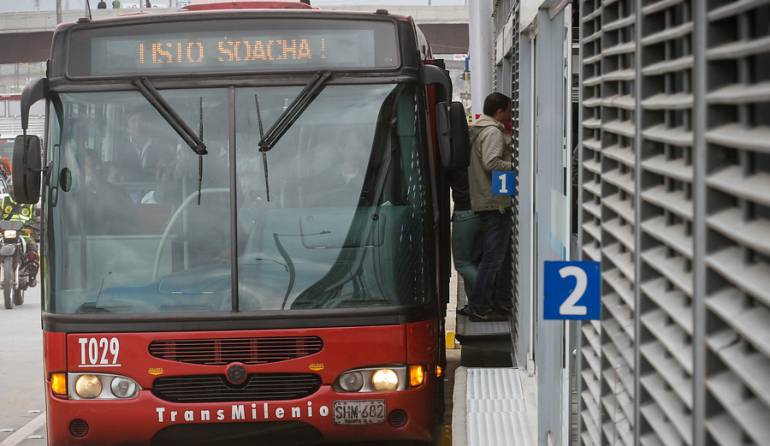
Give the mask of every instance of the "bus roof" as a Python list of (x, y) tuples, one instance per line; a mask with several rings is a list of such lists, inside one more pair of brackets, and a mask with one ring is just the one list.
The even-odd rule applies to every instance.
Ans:
[[(264, 7), (244, 7), (249, 5), (273, 3), (284, 3), (278, 2), (246, 1), (248, 2), (226, 2), (198, 5), (193, 6), (207, 6), (207, 8), (183, 9), (178, 11), (149, 14), (140, 12), (90, 20), (84, 17), (75, 22), (63, 22), (57, 26), (56, 32), (64, 31), (74, 27), (105, 26), (135, 23), (151, 23), (175, 21), (193, 21), (209, 19), (236, 18), (245, 17), (244, 14), (249, 14), (249, 18), (253, 18), (257, 15), (267, 17), (325, 18), (330, 19), (393, 20), (405, 22), (413, 21), (411, 17), (391, 14), (386, 10), (380, 9), (369, 12), (333, 10), (325, 10), (316, 8), (301, 7), (280, 8)], [(233, 8), (232, 5), (240, 5)]]
[(245, 9), (314, 9), (309, 4), (298, 1), (212, 1), (188, 5), (182, 8), (182, 10), (191, 11), (218, 10)]

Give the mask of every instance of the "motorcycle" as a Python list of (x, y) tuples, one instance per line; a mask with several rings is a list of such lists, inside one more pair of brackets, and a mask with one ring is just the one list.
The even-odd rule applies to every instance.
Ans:
[(11, 309), (24, 303), (24, 293), (27, 288), (36, 284), (36, 278), (39, 261), (37, 250), (30, 246), (23, 235), (22, 230), (26, 227), (33, 228), (20, 221), (11, 221), (1, 220), (0, 225), (0, 266), (2, 270), (1, 280), (5, 309)]

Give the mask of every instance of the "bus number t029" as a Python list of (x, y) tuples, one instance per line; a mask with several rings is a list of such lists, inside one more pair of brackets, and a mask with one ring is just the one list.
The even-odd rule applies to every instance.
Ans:
[(118, 338), (103, 338), (79, 338), (78, 342), (80, 346), (80, 367), (106, 367), (121, 366), (118, 361), (120, 346)]

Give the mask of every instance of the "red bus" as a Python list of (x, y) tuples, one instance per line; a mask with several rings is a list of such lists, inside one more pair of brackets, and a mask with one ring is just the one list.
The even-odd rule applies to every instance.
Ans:
[[(442, 413), (443, 323), (449, 278), (448, 193), (441, 172), (467, 158), (461, 135), (468, 130), (463, 111), (451, 104), (449, 76), (430, 59), (428, 45), (411, 19), (380, 11), (370, 14), (339, 13), (305, 8), (275, 9), (265, 2), (225, 3), (175, 13), (124, 17), (59, 25), (54, 35), (47, 78), (27, 85), (22, 99), (22, 128), (28, 128), (24, 111), (41, 98), (48, 106), (46, 144), (29, 135), (17, 139), (14, 157), (15, 195), (20, 202), (36, 201), (43, 180), (42, 280), (48, 440), (50, 445), (227, 445), (360, 440), (430, 441)], [(35, 164), (40, 151), (45, 176)]]

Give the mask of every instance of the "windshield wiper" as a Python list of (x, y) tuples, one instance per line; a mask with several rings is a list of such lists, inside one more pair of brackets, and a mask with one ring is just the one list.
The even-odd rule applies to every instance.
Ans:
[(160, 94), (148, 78), (141, 78), (134, 80), (134, 84), (147, 101), (151, 104), (177, 133), (194, 152), (199, 155), (207, 155), (206, 146), (201, 135), (197, 135), (186, 123), (166, 100)]
[[(264, 177), (265, 181), (266, 193), (266, 198), (269, 203), (270, 199), (270, 194), (268, 172), (267, 152), (260, 149), (258, 144), (258, 148), (262, 154), (263, 168)], [(255, 101), (256, 112), (258, 123), (260, 143), (264, 137), (263, 121), (262, 121), (260, 105), (258, 95), (256, 94), (254, 95)]]
[(323, 89), (326, 83), (330, 80), (332, 73), (328, 71), (322, 71), (315, 74), (313, 78), (307, 83), (302, 91), (295, 98), (286, 110), (279, 116), (275, 122), (260, 140), (258, 144), (260, 152), (266, 152), (271, 150), (280, 139), (297, 120)]

